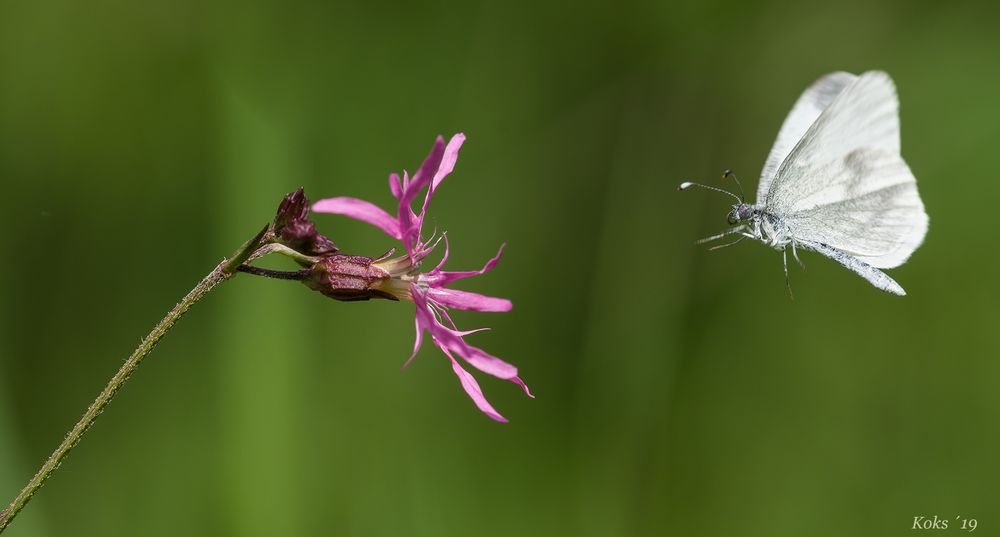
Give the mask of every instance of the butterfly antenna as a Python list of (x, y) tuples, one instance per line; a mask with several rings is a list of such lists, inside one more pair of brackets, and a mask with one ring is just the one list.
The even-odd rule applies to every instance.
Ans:
[(702, 184), (698, 183), (690, 182), (683, 182), (678, 186), (677, 190), (685, 190), (689, 188), (694, 186), (715, 191), (726, 194), (733, 197), (743, 204), (743, 199), (733, 193), (726, 190)]
[(741, 203), (745, 203), (745, 193), (740, 182), (733, 172), (729, 169), (725, 169), (722, 174), (722, 179), (732, 178), (736, 183), (738, 187), (740, 194), (740, 199)]

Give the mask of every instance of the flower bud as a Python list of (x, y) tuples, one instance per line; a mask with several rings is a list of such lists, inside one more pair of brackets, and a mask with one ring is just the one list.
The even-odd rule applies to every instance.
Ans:
[(334, 243), (324, 236), (318, 233), (314, 223), (308, 219), (309, 205), (308, 199), (304, 195), (304, 189), (300, 188), (286, 195), (279, 207), (274, 222), (274, 232), (283, 244), (306, 255), (315, 256), (321, 256), (334, 253), (339, 250)]

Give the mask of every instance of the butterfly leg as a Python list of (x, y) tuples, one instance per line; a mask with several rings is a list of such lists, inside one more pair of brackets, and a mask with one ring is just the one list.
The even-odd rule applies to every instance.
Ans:
[(725, 247), (732, 246), (738, 243), (747, 238), (748, 234), (743, 234), (737, 240), (727, 243), (710, 247), (707, 251), (712, 251), (720, 249)]
[(782, 248), (785, 282), (791, 299), (794, 300), (794, 295), (791, 288), (789, 278), (787, 259), (787, 250), (783, 249)]
[(799, 258), (797, 254), (796, 243), (796, 241), (792, 240), (791, 243), (793, 256), (795, 260), (800, 266), (803, 270), (805, 270), (805, 266), (804, 264)]
[(725, 237), (729, 235), (740, 233), (744, 233), (744, 226), (741, 225), (730, 229), (724, 232), (708, 237), (699, 240), (694, 243), (696, 244), (702, 244)]

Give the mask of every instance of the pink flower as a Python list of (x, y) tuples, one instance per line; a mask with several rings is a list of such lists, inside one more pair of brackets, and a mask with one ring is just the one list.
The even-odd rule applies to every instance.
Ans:
[[(443, 137), (438, 137), (430, 153), (412, 179), (404, 171), (402, 179), (395, 172), (389, 176), (390, 192), (398, 200), (395, 217), (372, 203), (355, 198), (341, 197), (318, 200), (312, 207), (315, 212), (345, 215), (374, 225), (403, 243), (407, 255), (391, 259), (374, 259), (363, 271), (371, 277), (360, 284), (370, 290), (370, 297), (390, 297), (413, 302), (415, 306), (416, 337), (413, 352), (404, 367), (409, 364), (420, 349), (425, 331), (448, 358), (465, 391), (481, 411), (501, 423), (507, 421), (486, 399), (474, 377), (463, 367), (457, 357), (483, 372), (513, 382), (521, 387), (529, 396), (533, 396), (518, 375), (516, 367), (466, 342), (463, 337), (480, 330), (460, 331), (447, 313), (450, 308), (490, 312), (508, 312), (512, 307), (510, 300), (447, 288), (448, 284), (460, 279), (481, 275), (492, 269), (499, 261), (504, 247), (478, 271), (452, 272), (442, 270), (449, 253), (448, 237), (444, 236), (445, 251), (440, 262), (429, 272), (419, 272), (420, 264), (441, 240), (433, 237), (425, 239), (421, 232), (427, 209), (433, 195), (445, 177), (453, 171), (460, 148), (465, 139), (464, 134), (456, 134), (445, 146)], [(338, 282), (345, 281), (345, 271), (338, 266), (319, 270), (316, 281)], [(413, 212), (412, 203), (426, 187), (426, 191), (419, 213)], [(352, 281), (359, 281), (351, 272)]]

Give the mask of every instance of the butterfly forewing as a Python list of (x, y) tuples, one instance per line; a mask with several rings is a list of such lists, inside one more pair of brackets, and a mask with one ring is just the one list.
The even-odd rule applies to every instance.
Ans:
[(804, 91), (791, 110), (782, 125), (762, 170), (757, 192), (757, 203), (763, 203), (771, 183), (781, 164), (815, 121), (841, 91), (858, 77), (847, 72), (835, 72), (824, 76)]

